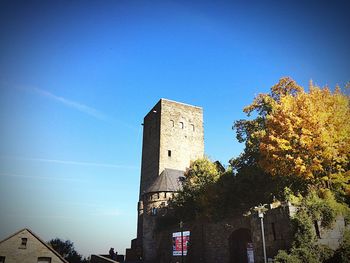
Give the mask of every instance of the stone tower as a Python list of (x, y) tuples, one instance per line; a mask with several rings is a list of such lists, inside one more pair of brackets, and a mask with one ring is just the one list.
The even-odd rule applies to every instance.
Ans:
[(138, 208), (138, 219), (137, 242), (138, 246), (142, 249), (142, 256), (147, 261), (151, 261), (155, 259), (154, 248), (155, 242), (153, 233), (154, 232), (156, 212), (159, 207), (163, 207), (167, 205), (167, 201), (172, 198), (175, 192), (179, 190), (181, 186), (178, 178), (183, 177), (184, 172), (189, 166), (191, 161), (204, 157), (204, 151), (203, 113), (202, 108), (181, 103), (165, 99), (161, 99), (144, 118), (143, 127), (143, 139), (140, 190)]

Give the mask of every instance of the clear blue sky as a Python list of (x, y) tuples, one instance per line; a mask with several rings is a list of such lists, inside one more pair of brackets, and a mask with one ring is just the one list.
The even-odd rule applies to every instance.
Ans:
[(123, 254), (136, 234), (136, 214), (140, 172), (143, 117), (161, 97), (204, 107), (205, 149), (207, 155), (224, 163), (241, 152), (242, 146), (237, 143), (231, 127), (234, 121), (244, 117), (242, 110), (258, 93), (265, 92), (283, 76), (290, 76), (305, 87), (310, 79), (320, 85), (344, 85), (350, 78), (349, 7), (346, 2), (288, 1), (160, 1), (4, 1), (0, 1), (0, 191), (0, 239), (26, 226), (46, 240), (56, 237), (73, 240), (79, 253), (86, 255), (93, 253), (107, 253), (111, 246)]

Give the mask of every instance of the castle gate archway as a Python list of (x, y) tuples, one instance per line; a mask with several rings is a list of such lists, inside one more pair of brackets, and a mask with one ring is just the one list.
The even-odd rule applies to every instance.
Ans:
[(248, 262), (247, 251), (247, 243), (248, 243), (252, 242), (251, 233), (249, 229), (245, 228), (242, 228), (235, 230), (230, 236), (228, 240), (229, 244), (230, 256), (230, 263), (246, 263)]

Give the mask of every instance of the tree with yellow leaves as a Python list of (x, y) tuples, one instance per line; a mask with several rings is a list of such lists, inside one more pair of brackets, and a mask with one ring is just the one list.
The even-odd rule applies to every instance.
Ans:
[(327, 87), (321, 88), (310, 82), (309, 91), (306, 91), (290, 78), (282, 78), (271, 90), (271, 94), (261, 94), (256, 97), (251, 105), (247, 106), (244, 110), (248, 115), (255, 111), (259, 114), (255, 120), (242, 120), (235, 123), (239, 139), (246, 142), (245, 157), (250, 157), (254, 155), (254, 160), (265, 172), (275, 176), (285, 176), (298, 178), (309, 184), (320, 186), (334, 187), (345, 191), (350, 194), (349, 182), (350, 178), (350, 109), (349, 96), (345, 95), (338, 86), (333, 92)]

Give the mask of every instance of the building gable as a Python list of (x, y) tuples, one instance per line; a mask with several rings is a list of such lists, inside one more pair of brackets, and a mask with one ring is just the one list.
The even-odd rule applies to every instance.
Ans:
[(57, 263), (69, 263), (64, 259), (53, 249), (43, 241), (29, 229), (23, 229), (19, 231), (1, 241), (0, 242), (0, 257), (5, 257), (5, 262), (8, 263), (22, 262), (23, 263), (44, 262)]

